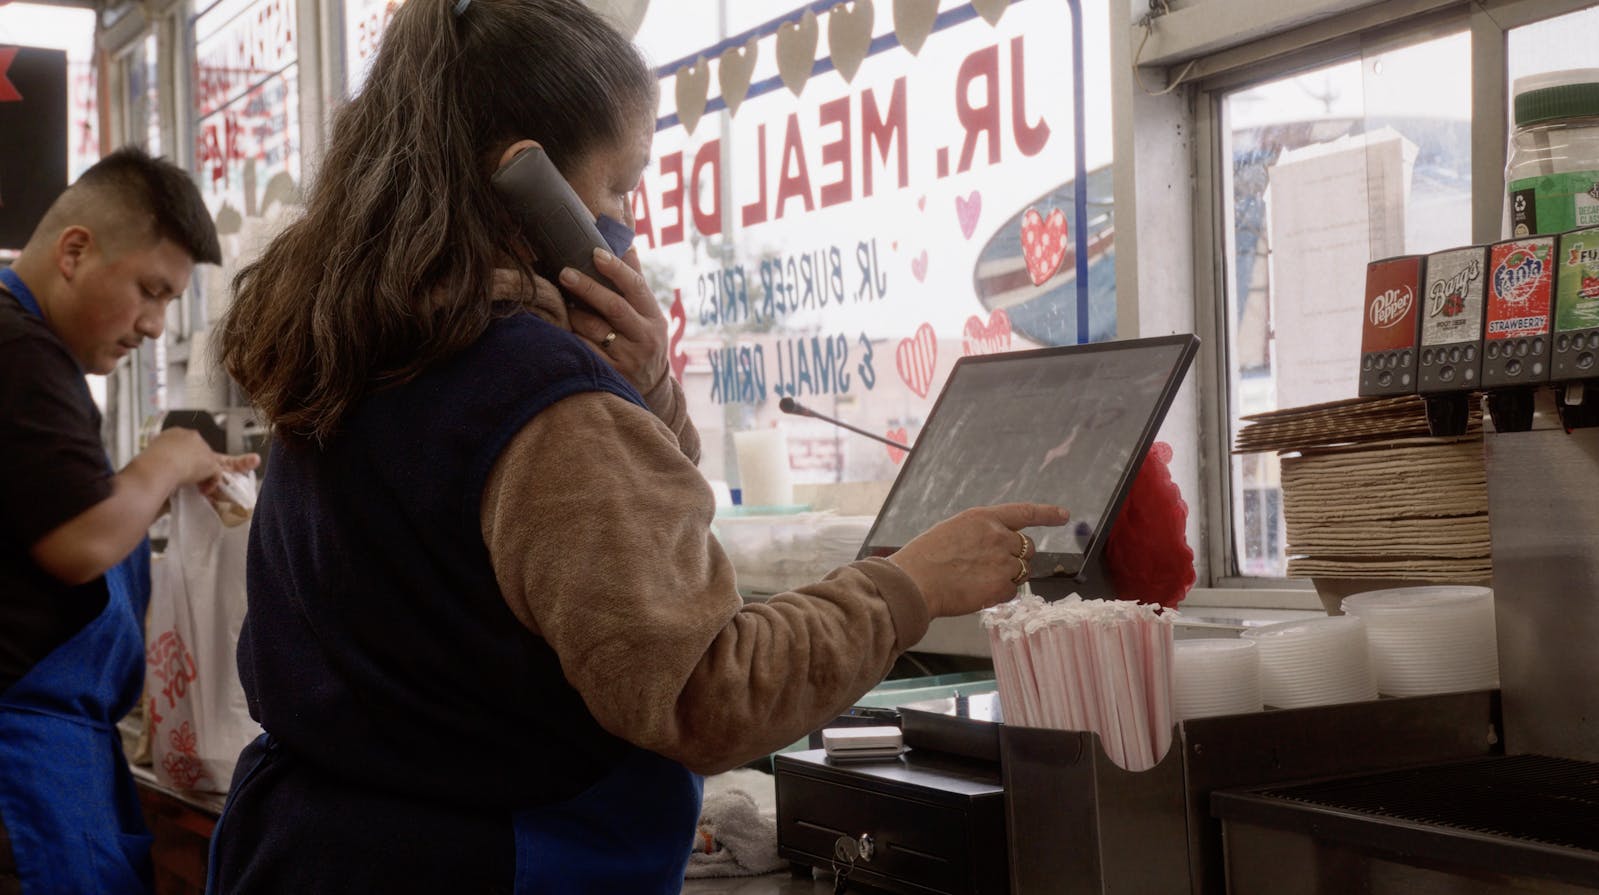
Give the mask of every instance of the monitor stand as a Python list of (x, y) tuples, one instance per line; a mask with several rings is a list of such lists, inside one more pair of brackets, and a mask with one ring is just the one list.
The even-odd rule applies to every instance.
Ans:
[(1085, 599), (1117, 599), (1117, 594), (1100, 555), (1096, 554), (1089, 558), (1077, 576), (1060, 575), (1042, 578), (1035, 578), (1030, 581), (1030, 587), (1033, 593), (1049, 602), (1053, 602), (1075, 593)]

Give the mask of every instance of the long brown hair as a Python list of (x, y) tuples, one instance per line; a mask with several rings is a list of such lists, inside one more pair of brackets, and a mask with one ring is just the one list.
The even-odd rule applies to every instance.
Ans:
[(653, 112), (654, 77), (633, 45), (578, 0), (472, 0), (457, 14), (457, 0), (410, 0), (399, 9), (387, 30), (363, 90), (340, 110), (303, 215), (284, 229), (234, 280), (235, 300), (220, 322), (223, 364), (279, 435), (325, 441), (356, 402), (374, 389), (402, 382), (479, 338), (496, 314), (489, 289), (494, 266), (530, 256), (489, 185), (489, 175), (503, 150), (518, 138), (536, 139), (562, 171), (588, 151), (622, 139), (630, 121)]

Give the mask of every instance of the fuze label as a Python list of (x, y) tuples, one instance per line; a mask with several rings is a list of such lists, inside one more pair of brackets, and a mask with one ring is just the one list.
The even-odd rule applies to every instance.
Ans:
[(1556, 288), (1556, 330), (1562, 332), (1599, 326), (1599, 228), (1565, 234), (1561, 237), (1559, 267)]
[(1437, 253), (1428, 257), (1424, 298), (1421, 344), (1427, 346), (1475, 341), (1481, 339), (1485, 288), (1482, 249), (1470, 248)]
[(1549, 311), (1552, 297), (1554, 240), (1547, 238), (1495, 244), (1491, 250), (1486, 333), (1489, 340), (1517, 338), (1545, 334), (1549, 329)]
[(1421, 261), (1420, 257), (1402, 257), (1373, 262), (1368, 265), (1366, 288), (1366, 314), (1363, 322), (1362, 353), (1383, 352), (1415, 346), (1416, 321)]

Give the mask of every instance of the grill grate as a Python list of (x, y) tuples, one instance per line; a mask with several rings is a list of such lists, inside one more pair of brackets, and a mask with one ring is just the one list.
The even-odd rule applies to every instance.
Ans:
[(1521, 755), (1402, 770), (1348, 779), (1261, 790), (1261, 794), (1288, 801), (1526, 841), (1599, 852), (1599, 763), (1532, 755)]

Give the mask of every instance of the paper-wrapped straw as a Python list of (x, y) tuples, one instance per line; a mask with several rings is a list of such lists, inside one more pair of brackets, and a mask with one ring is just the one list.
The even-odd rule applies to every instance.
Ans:
[(1053, 627), (1049, 618), (1040, 614), (1026, 622), (1024, 629), (1027, 635), (1029, 653), (1037, 663), (1035, 677), (1040, 698), (1041, 726), (1057, 729), (1069, 729), (1067, 715), (1066, 679), (1059, 674), (1059, 657), (1051, 631)]
[(1094, 670), (1094, 654), (1091, 642), (1091, 629), (1086, 623), (1072, 625), (1071, 636), (1074, 646), (1074, 663), (1080, 687), (1085, 697), (1085, 715), (1088, 723), (1083, 729), (1097, 732), (1105, 729), (1107, 725), (1107, 711), (1103, 705), (1097, 677)]
[(1129, 746), (1129, 769), (1144, 770), (1154, 766), (1153, 743), (1147, 696), (1149, 684), (1145, 670), (1146, 662), (1145, 639), (1142, 635), (1142, 620), (1137, 617), (1118, 619), (1115, 628), (1120, 640), (1119, 646), (1124, 671), (1120, 682), (1123, 688), (1118, 694), (1131, 709), (1130, 722), (1127, 726)]
[(1066, 684), (1067, 710), (1067, 730), (1088, 730), (1092, 728), (1081, 678), (1076, 674), (1071, 655), (1072, 645), (1071, 630), (1065, 623), (1051, 627), (1048, 632), (1055, 642), (1058, 662), (1054, 670)]
[(1075, 596), (1052, 604), (1025, 595), (982, 614), (992, 650), (1002, 709), (1009, 724), (1096, 732), (1106, 755), (1120, 766), (1137, 771), (1155, 767), (1171, 748), (1174, 716), (1172, 621), (1176, 612), (1120, 601), (1083, 601)]
[[(1034, 699), (1035, 680), (1026, 655), (1020, 643), (1021, 631), (1013, 620), (1000, 620), (991, 630), (997, 648), (1006, 658), (1005, 674), (1009, 685), (1001, 683), (1001, 709), (1008, 724), (1033, 725), (1030, 706)], [(1000, 670), (996, 666), (996, 677)]]
[(1112, 656), (1109, 648), (1111, 639), (1103, 630), (1106, 622), (1096, 619), (1084, 625), (1088, 635), (1091, 672), (1094, 676), (1094, 683), (1097, 688), (1101, 712), (1100, 725), (1097, 730), (1107, 755), (1120, 766), (1128, 767), (1128, 750), (1122, 716), (1123, 708), (1118, 699), (1117, 675), (1120, 656)]
[(1018, 623), (1018, 636), (1014, 642), (1018, 652), (1017, 668), (1022, 684), (1021, 689), (1025, 724), (1036, 727), (1044, 726), (1043, 713), (1037, 680), (1038, 672), (1043, 671), (1042, 663), (1032, 655), (1031, 644)]
[(1164, 614), (1154, 618), (1145, 626), (1146, 654), (1151, 660), (1150, 686), (1148, 692), (1151, 725), (1154, 736), (1154, 755), (1157, 763), (1164, 757), (1171, 744), (1174, 715), (1173, 655), (1174, 651), (1171, 614)]
[(999, 626), (989, 626), (988, 630), (991, 655), (994, 663), (1002, 716), (1004, 720), (1010, 723), (1020, 723), (1022, 712), (1020, 704), (1020, 681), (1015, 669), (1015, 654), (1004, 641)]

